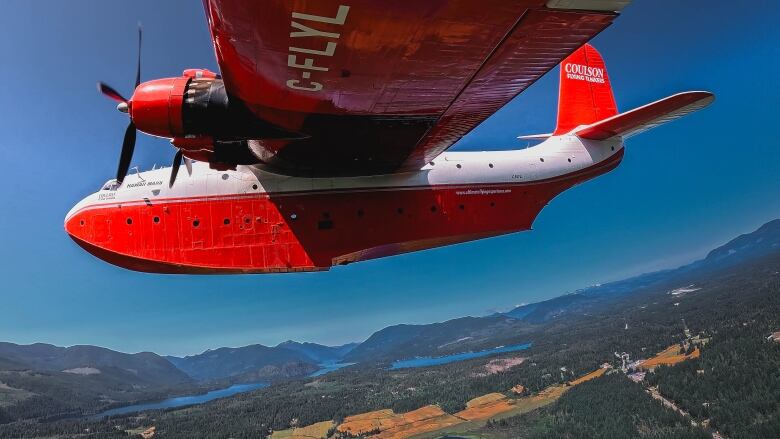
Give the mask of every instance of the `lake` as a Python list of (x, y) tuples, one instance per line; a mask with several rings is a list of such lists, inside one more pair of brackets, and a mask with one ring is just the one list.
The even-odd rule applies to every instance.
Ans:
[(406, 368), (413, 368), (433, 366), (471, 359), (483, 357), (501, 353), (520, 351), (525, 350), (531, 347), (531, 343), (520, 344), (505, 346), (474, 352), (470, 352), (455, 354), (439, 357), (421, 357), (410, 359), (394, 361), (390, 368), (392, 370)]
[(323, 375), (348, 366), (356, 364), (357, 363), (347, 363), (329, 362), (325, 362), (318, 365), (322, 368), (307, 376), (310, 377), (315, 377)]
[(232, 396), (236, 394), (259, 389), (269, 385), (265, 383), (251, 383), (249, 384), (238, 384), (225, 388), (212, 391), (201, 395), (185, 396), (166, 399), (158, 402), (138, 404), (110, 409), (94, 416), (97, 418), (118, 415), (150, 410), (165, 409), (199, 404), (211, 401), (217, 399)]
[[(200, 404), (217, 399), (226, 397), (267, 387), (268, 383), (252, 383), (248, 384), (238, 384), (225, 388), (212, 391), (201, 395), (185, 396), (166, 399), (158, 402), (144, 403), (115, 408), (103, 412), (95, 415), (95, 418), (100, 418), (137, 412), (151, 410), (166, 409)], [(320, 369), (307, 376), (314, 378), (356, 363), (346, 363), (326, 362), (319, 365)]]

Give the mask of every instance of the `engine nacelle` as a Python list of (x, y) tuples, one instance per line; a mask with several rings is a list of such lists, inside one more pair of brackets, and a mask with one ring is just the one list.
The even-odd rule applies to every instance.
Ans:
[(182, 111), (185, 91), (190, 81), (186, 76), (179, 78), (166, 78), (153, 80), (139, 84), (128, 104), (128, 111), (137, 129), (151, 135), (169, 138), (183, 136), (185, 132), (183, 124)]
[(222, 81), (215, 73), (200, 69), (186, 69), (181, 77), (152, 80), (139, 85), (128, 103), (128, 111), (137, 129), (151, 135), (167, 138), (181, 138), (206, 137), (219, 141), (228, 142), (252, 139), (296, 138), (298, 135), (280, 129), (258, 118), (237, 98), (229, 96)]

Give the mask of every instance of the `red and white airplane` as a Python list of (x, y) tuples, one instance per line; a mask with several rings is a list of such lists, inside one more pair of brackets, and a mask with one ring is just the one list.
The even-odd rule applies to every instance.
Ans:
[[(624, 139), (709, 105), (715, 97), (709, 92), (684, 92), (619, 115), (604, 63), (598, 52), (586, 43), (614, 20), (627, 0), (434, 0), (412, 3), (389, 0), (203, 0), (222, 76), (202, 69), (185, 70), (182, 76), (140, 83), (140, 68), (131, 100), (105, 85), (99, 86), (131, 119), (125, 138), (117, 178), (77, 204), (66, 216), (65, 229), (77, 243), (98, 258), (128, 269), (160, 273), (257, 273), (326, 270), (332, 266), (527, 230), (541, 209), (560, 192), (616, 168), (624, 155)], [(537, 137), (541, 144), (517, 151), (447, 152), (449, 146), (561, 62), (558, 122), (554, 133)], [(127, 175), (137, 130), (170, 140), (178, 150), (172, 167)], [(189, 174), (175, 180), (183, 159)]]

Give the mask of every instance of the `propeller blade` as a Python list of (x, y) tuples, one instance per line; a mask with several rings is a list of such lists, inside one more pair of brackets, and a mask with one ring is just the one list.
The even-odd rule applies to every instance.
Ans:
[(169, 188), (173, 186), (180, 167), (182, 162), (183, 154), (180, 148), (176, 153), (173, 160), (171, 174), (169, 182)]
[(114, 89), (108, 85), (102, 82), (98, 82), (97, 86), (99, 92), (112, 99), (118, 102), (122, 103), (126, 103), (127, 101), (121, 94)]
[(121, 184), (128, 172), (131, 162), (134, 150), (136, 139), (136, 128), (133, 122), (131, 121), (126, 130), (124, 138), (118, 167), (116, 181)]
[(186, 157), (184, 157), (184, 163), (188, 173), (188, 175), (192, 176), (192, 161), (190, 158)]
[(136, 89), (140, 85), (141, 81), (141, 56), (142, 34), (142, 28), (139, 22), (138, 27), (138, 50), (137, 67), (135, 85)]

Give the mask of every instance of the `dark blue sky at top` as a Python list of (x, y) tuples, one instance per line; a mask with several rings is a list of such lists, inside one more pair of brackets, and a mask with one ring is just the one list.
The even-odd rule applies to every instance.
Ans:
[[(0, 18), (0, 146), (2, 214), (0, 218), (0, 340), (24, 343), (95, 344), (125, 351), (151, 350), (165, 354), (192, 353), (223, 345), (274, 344), (290, 338), (331, 344), (363, 339), (388, 324), (432, 322), (465, 315), (481, 315), (523, 303), (549, 298), (578, 288), (650, 270), (678, 265), (704, 255), (707, 250), (780, 215), (780, 146), (776, 108), (780, 99), (778, 50), (780, 2), (769, 0), (742, 3), (723, 0), (636, 0), (613, 25), (593, 41), (605, 57), (620, 109), (626, 110), (679, 91), (705, 88), (719, 96), (711, 108), (629, 140), (624, 162), (616, 171), (562, 194), (543, 211), (529, 232), (337, 268), (325, 273), (247, 276), (179, 277), (130, 273), (97, 260), (77, 247), (62, 230), (63, 216), (76, 201), (96, 189), (114, 173), (125, 120), (95, 89), (95, 81), (103, 80), (129, 95), (133, 79), (136, 22), (144, 24), (143, 79), (178, 75), (185, 67), (217, 68), (200, 1), (5, 0)], [(554, 126), (557, 97), (557, 73), (553, 71), (456, 145), (456, 150), (502, 149), (524, 147), (516, 135), (549, 132)], [(169, 162), (174, 152), (165, 141), (140, 135), (134, 163), (143, 169)]]

